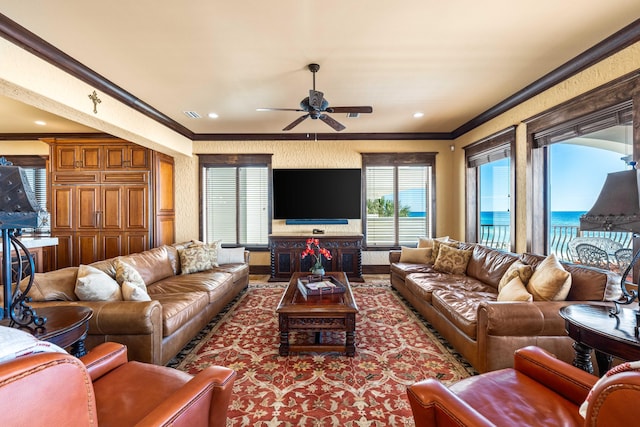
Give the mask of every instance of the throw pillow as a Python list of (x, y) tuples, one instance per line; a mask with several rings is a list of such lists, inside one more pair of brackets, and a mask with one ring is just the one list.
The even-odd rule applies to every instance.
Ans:
[(459, 249), (445, 245), (441, 245), (435, 262), (433, 268), (442, 272), (454, 274), (465, 274), (466, 272), (467, 265), (472, 255), (473, 251), (472, 249), (466, 250)]
[(400, 262), (405, 263), (426, 264), (430, 262), (432, 249), (430, 248), (419, 248), (401, 247), (401, 251)]
[(245, 248), (243, 247), (239, 247), (235, 248), (218, 248), (217, 255), (217, 262), (219, 265), (235, 263), (244, 263), (245, 259), (245, 254), (244, 256)]
[(451, 247), (458, 248), (458, 244), (459, 242), (453, 240), (449, 241), (450, 240), (444, 241), (434, 240), (433, 243), (433, 248), (430, 263), (434, 264), (437, 258), (439, 251), (439, 249), (443, 246), (447, 246)]
[(449, 236), (443, 236), (441, 237), (434, 238), (424, 237), (419, 237), (417, 247), (420, 248), (433, 248), (433, 242), (436, 240), (441, 242), (445, 242), (449, 240)]
[(58, 346), (49, 342), (39, 340), (31, 334), (23, 330), (5, 326), (0, 326), (0, 363), (31, 354), (47, 352), (54, 352), (68, 354), (67, 352)]
[(498, 292), (515, 277), (519, 277), (522, 283), (525, 285), (527, 284), (533, 273), (533, 268), (529, 265), (525, 264), (520, 261), (514, 261), (509, 267), (502, 277), (499, 283), (498, 288)]
[(497, 297), (497, 301), (505, 302), (506, 301), (522, 301), (529, 302), (533, 301), (533, 297), (527, 290), (520, 276), (517, 275), (505, 285), (502, 288), (499, 292)]
[(120, 287), (116, 281), (108, 275), (94, 267), (86, 265), (79, 265), (78, 270), (75, 291), (76, 296), (83, 301), (115, 301), (122, 300), (122, 295)]
[(218, 266), (217, 259), (220, 241), (217, 241), (210, 244), (196, 245), (186, 248), (177, 250), (179, 251), (182, 274), (189, 274), (201, 271), (205, 271)]
[(146, 292), (146, 285), (142, 277), (138, 271), (132, 266), (118, 258), (116, 261), (116, 281), (121, 285), (125, 282), (129, 282), (130, 284), (138, 287), (142, 289)]
[(549, 254), (538, 266), (533, 273), (526, 287), (528, 292), (532, 294), (534, 301), (560, 301), (565, 300), (569, 292), (571, 285), (571, 277), (570, 273), (566, 271), (557, 259), (554, 254)]
[(121, 286), (122, 293), (124, 301), (150, 301), (151, 299), (146, 290), (139, 286), (128, 281), (124, 281)]

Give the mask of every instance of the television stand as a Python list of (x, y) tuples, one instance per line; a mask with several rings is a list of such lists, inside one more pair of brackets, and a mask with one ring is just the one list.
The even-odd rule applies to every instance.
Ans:
[(310, 271), (312, 262), (311, 256), (301, 260), (301, 253), (306, 247), (307, 238), (318, 238), (320, 246), (329, 250), (332, 256), (331, 260), (323, 259), (323, 265), (326, 271), (342, 271), (346, 273), (349, 281), (362, 282), (362, 252), (363, 234), (345, 235), (315, 234), (307, 233), (303, 234), (297, 233), (289, 234), (273, 234), (269, 236), (269, 243), (271, 263), (271, 276), (269, 281), (289, 281), (294, 272)]

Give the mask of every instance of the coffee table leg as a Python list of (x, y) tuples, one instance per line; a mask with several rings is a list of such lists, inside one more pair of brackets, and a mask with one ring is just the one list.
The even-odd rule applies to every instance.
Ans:
[(346, 356), (351, 357), (355, 356), (355, 314), (347, 316), (346, 323), (346, 337), (345, 350)]
[(86, 355), (87, 353), (84, 343), (84, 339), (81, 339), (76, 342), (70, 346), (70, 354), (74, 356), (75, 357), (82, 357)]
[(279, 317), (280, 341), (279, 354), (281, 356), (289, 356), (289, 342), (288, 321), (288, 317), (281, 314)]

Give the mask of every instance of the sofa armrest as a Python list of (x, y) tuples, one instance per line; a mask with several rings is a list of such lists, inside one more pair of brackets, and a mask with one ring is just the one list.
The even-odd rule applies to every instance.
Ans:
[(558, 359), (554, 356), (541, 348), (533, 346), (528, 346), (516, 351), (514, 359), (514, 369), (522, 373), (553, 390), (578, 406), (585, 400), (590, 390), (594, 385), (598, 378), (578, 368), (568, 364)]
[(401, 253), (401, 251), (399, 250), (392, 250), (390, 251), (389, 252), (389, 260), (390, 264), (396, 263), (400, 261)]
[(564, 319), (558, 314), (561, 307), (578, 302), (556, 301), (526, 302), (506, 302), (484, 301), (479, 304), (477, 315), (478, 333), (493, 336), (566, 336)]
[(85, 365), (93, 382), (107, 373), (128, 362), (127, 355), (127, 347), (121, 344), (111, 342), (107, 342), (99, 345), (94, 348), (86, 355), (80, 358), (80, 359)]
[[(162, 426), (169, 425), (176, 427), (199, 425), (207, 425), (213, 427), (226, 427), (227, 413), (236, 374), (234, 370), (219, 366), (211, 366), (196, 374), (192, 379), (157, 406), (139, 422), (135, 426), (142, 427)], [(205, 405), (209, 405), (209, 410), (202, 410)], [(209, 419), (201, 419), (207, 415)]]
[(416, 427), (447, 426), (495, 426), (492, 423), (438, 381), (433, 379), (429, 379), (414, 384), (408, 387), (407, 392), (412, 411), (415, 424)]

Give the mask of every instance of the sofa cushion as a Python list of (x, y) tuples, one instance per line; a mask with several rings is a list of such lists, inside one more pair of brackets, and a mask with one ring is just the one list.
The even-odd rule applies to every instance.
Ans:
[(519, 275), (515, 275), (507, 284), (503, 286), (499, 292), (497, 297), (497, 301), (503, 302), (508, 301), (522, 301), (529, 302), (533, 301), (533, 296), (527, 290), (524, 283)]
[[(65, 301), (77, 301), (78, 299), (75, 293), (76, 282), (78, 267), (69, 267), (45, 273), (35, 273), (33, 284), (29, 291), (28, 295), (34, 301), (52, 301), (56, 300)], [(23, 293), (29, 281), (29, 276), (21, 281), (20, 288)]]
[(496, 301), (498, 295), (493, 292), (471, 291), (460, 288), (453, 287), (448, 289), (443, 289), (437, 290), (433, 293), (432, 300), (433, 307), (466, 335), (473, 339), (477, 339), (477, 310), (480, 303), (486, 301)]
[(121, 256), (120, 260), (130, 265), (136, 269), (143, 279), (144, 283), (148, 285), (162, 279), (173, 276), (174, 272), (168, 250), (166, 246), (161, 246), (143, 252)]
[(209, 302), (209, 299), (206, 292), (185, 292), (183, 293), (176, 293), (154, 294), (151, 299), (159, 301), (162, 306), (162, 312), (163, 324), (162, 333), (164, 337), (171, 335), (205, 309)]
[(97, 268), (87, 265), (80, 265), (78, 269), (75, 289), (75, 293), (79, 300), (84, 301), (119, 301), (123, 299), (120, 287), (117, 282), (108, 275)]
[(534, 301), (560, 301), (565, 300), (569, 292), (571, 285), (571, 274), (565, 270), (557, 259), (554, 254), (550, 254), (544, 261), (537, 266), (527, 285), (527, 291), (533, 295)]
[(447, 245), (442, 245), (439, 250), (438, 256), (434, 264), (434, 269), (443, 272), (454, 274), (465, 274), (469, 260), (472, 254), (473, 250), (464, 250), (446, 246)]
[(518, 255), (511, 253), (491, 248), (481, 245), (475, 245), (471, 258), (467, 267), (467, 275), (487, 284), (495, 288), (496, 292), (500, 281), (503, 276), (512, 263), (518, 259)]
[(401, 251), (400, 262), (405, 263), (425, 264), (429, 263), (431, 259), (432, 249), (430, 248), (412, 248), (402, 246)]
[(517, 260), (510, 265), (505, 273), (500, 280), (498, 287), (498, 292), (500, 293), (503, 287), (510, 282), (515, 278), (518, 277), (523, 284), (526, 285), (531, 277), (533, 273), (533, 268), (529, 265), (523, 263), (522, 261)]
[(441, 290), (457, 289), (466, 292), (496, 292), (491, 286), (488, 286), (477, 280), (464, 275), (458, 275), (439, 272), (435, 271), (428, 273), (413, 273), (406, 276), (405, 280), (408, 285), (407, 287), (415, 294), (426, 302), (432, 303), (432, 296), (434, 291)]
[(231, 273), (208, 270), (206, 271), (172, 277), (155, 283), (148, 287), (148, 292), (152, 299), (156, 299), (159, 295), (168, 294), (193, 293), (205, 293), (208, 297), (210, 303), (218, 301), (223, 294), (233, 287), (233, 282)]

